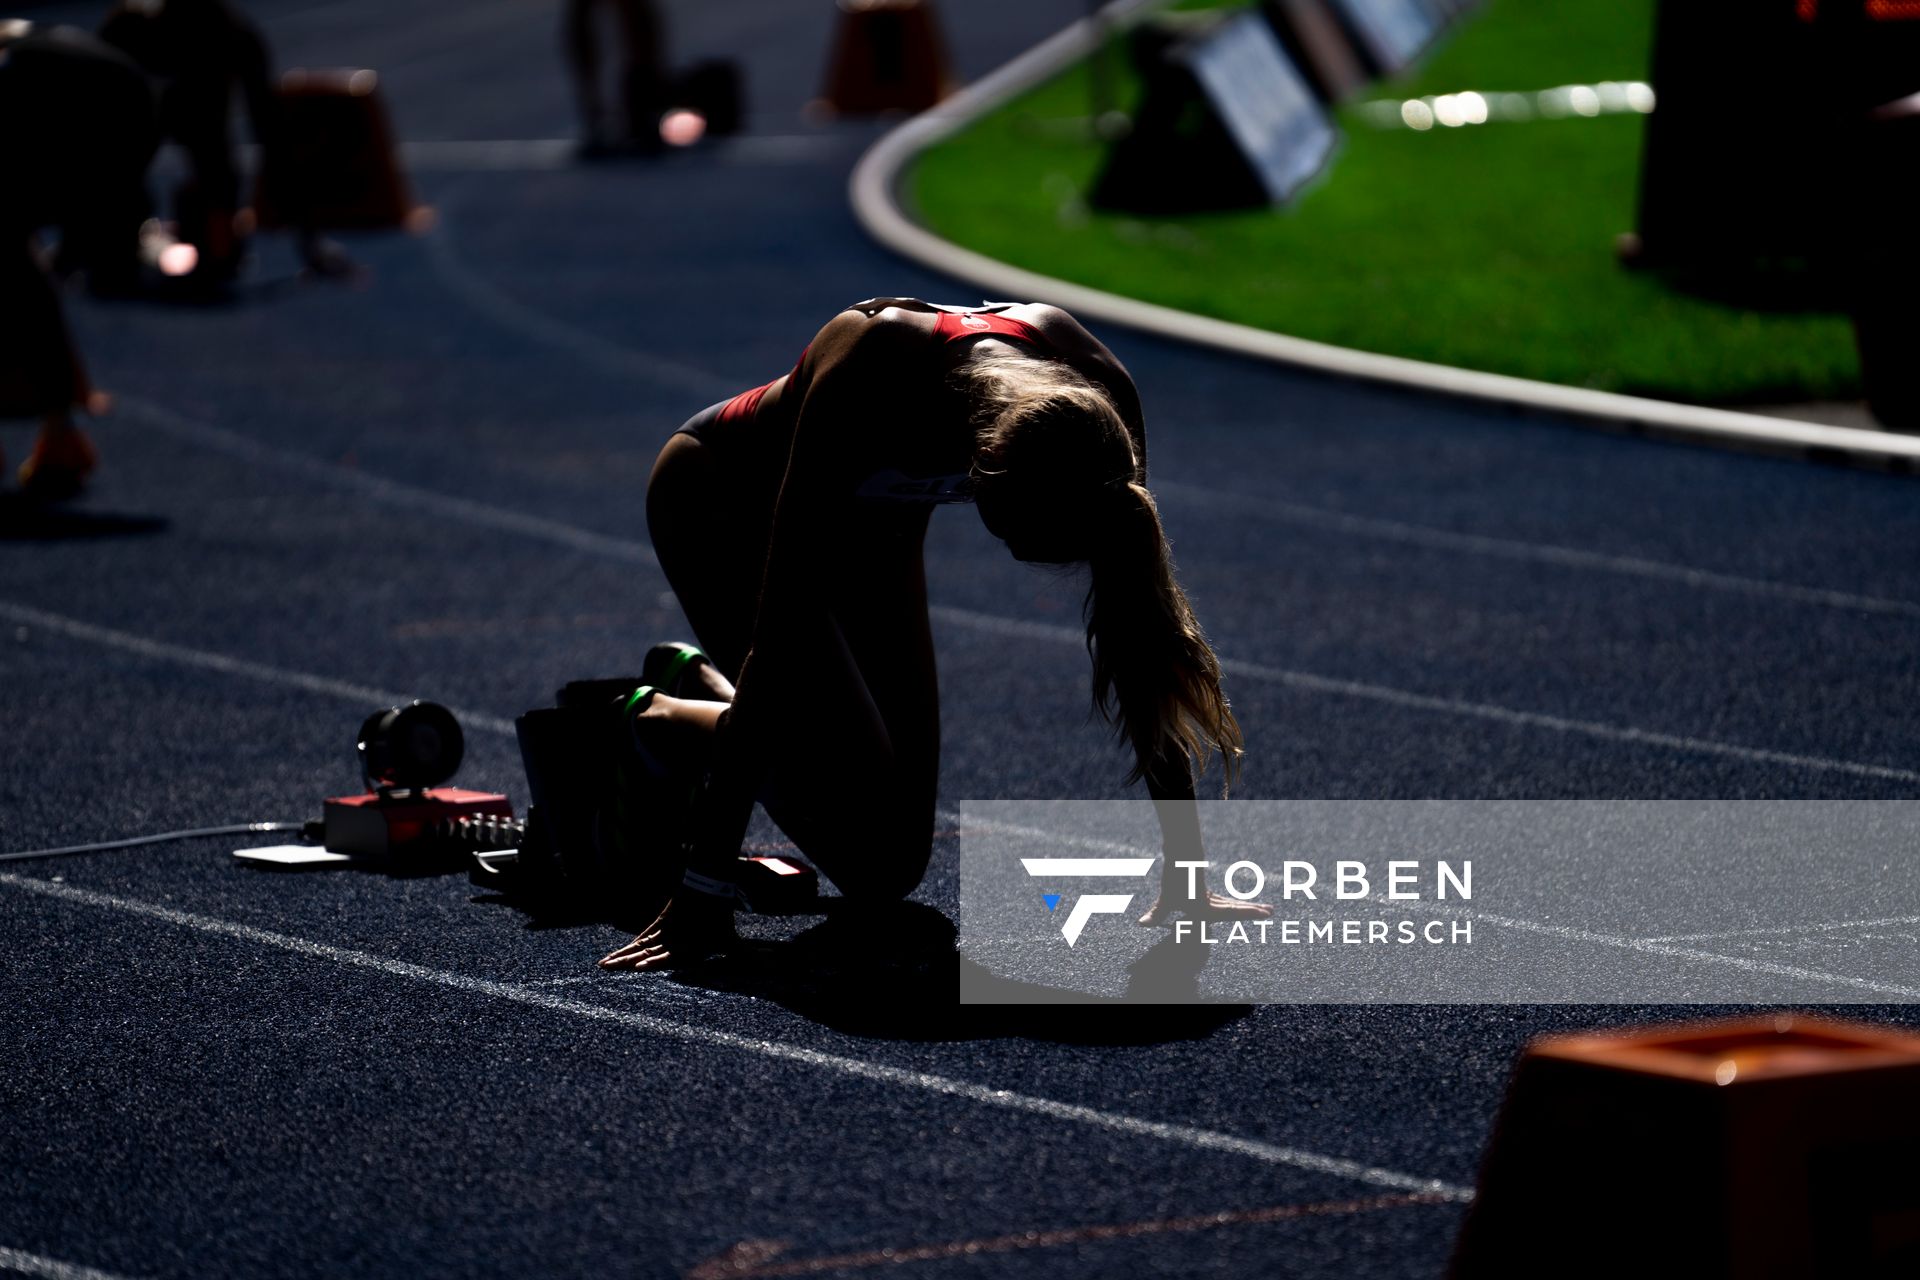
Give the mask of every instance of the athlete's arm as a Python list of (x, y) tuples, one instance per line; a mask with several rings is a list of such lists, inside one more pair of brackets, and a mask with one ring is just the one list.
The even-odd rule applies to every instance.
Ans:
[(1147, 789), (1154, 802), (1163, 840), (1162, 880), (1157, 901), (1138, 921), (1149, 926), (1164, 924), (1176, 910), (1191, 918), (1263, 918), (1273, 915), (1269, 904), (1241, 900), (1213, 891), (1207, 867), (1182, 867), (1181, 863), (1206, 862), (1193, 775), (1185, 754), (1177, 754), (1157, 760), (1144, 774)]

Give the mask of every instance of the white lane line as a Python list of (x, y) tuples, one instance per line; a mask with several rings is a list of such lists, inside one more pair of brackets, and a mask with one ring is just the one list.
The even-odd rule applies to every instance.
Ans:
[(742, 384), (702, 368), (632, 349), (528, 307), (491, 285), (467, 267), (452, 244), (444, 203), (439, 228), (423, 239), (430, 268), (450, 293), (496, 325), (576, 358), (604, 372), (631, 377), (707, 401), (715, 401), (743, 389)]
[(1190, 1125), (1153, 1121), (924, 1072), (883, 1065), (770, 1039), (763, 1039), (599, 1005), (552, 992), (472, 977), (142, 901), (0, 872), (0, 884), (76, 904), (117, 911), (333, 963), (655, 1035), (791, 1062), (846, 1077), (904, 1088), (1223, 1155), (1232, 1155), (1390, 1189), (1439, 1195), (1460, 1203), (1472, 1199), (1470, 1188)]
[[(24, 627), (37, 628), (151, 659), (284, 686), (367, 705), (394, 706), (410, 701), (410, 696), (349, 682), (241, 659), (203, 649), (159, 641), (10, 602), (0, 601), (0, 617)], [(453, 708), (463, 726), (510, 736), (514, 735), (513, 721), (470, 710)]]
[[(1155, 480), (1154, 492), (1185, 502), (1293, 524), (1438, 550), (1633, 576), (1808, 605), (1920, 620), (1920, 602), (1805, 586), (1700, 569), (1676, 563), (1442, 529), (1376, 517), (1362, 516), (1280, 499), (1265, 499), (1186, 483)], [(657, 557), (645, 544), (375, 476), (352, 467), (267, 445), (243, 434), (188, 417), (141, 398), (122, 395), (116, 401), (134, 417), (186, 440), (238, 457), (344, 483), (373, 498), (417, 510), (428, 510), (486, 527), (519, 533), (591, 553), (657, 566)], [(601, 341), (582, 331), (553, 320), (556, 342)], [(725, 394), (717, 388), (734, 385), (710, 374), (710, 385), (703, 394)]]
[(841, 156), (854, 150), (860, 140), (830, 134), (748, 135), (710, 141), (694, 150), (651, 157), (584, 161), (578, 157), (578, 139), (564, 138), (467, 140), (420, 140), (400, 143), (401, 159), (408, 169), (421, 172), (508, 172), (578, 170), (591, 173), (613, 167), (697, 163), (726, 165), (804, 163)]
[[(1522, 727), (1761, 763), (1920, 784), (1920, 771), (1840, 759), (1779, 751), (1524, 710), (1408, 691), (1393, 687), (1341, 679), (1223, 657), (1220, 664), (1226, 673), (1311, 693), (1368, 700), (1411, 709), (1486, 720)], [(1084, 633), (1073, 627), (997, 617), (965, 609), (934, 605), (929, 614), (955, 623), (1016, 638), (1045, 640), (1084, 646)]]
[(1920, 915), (1889, 918), (1826, 922), (1810, 924), (1773, 926), (1719, 932), (1664, 936), (1642, 939), (1647, 942), (1660, 943), (1703, 941), (1749, 937), (1771, 937), (1795, 934), (1839, 931), (1871, 927), (1920, 924)]
[(364, 497), (408, 511), (441, 516), (480, 527), (521, 535), (574, 550), (625, 562), (657, 567), (657, 558), (649, 545), (630, 539), (605, 535), (571, 525), (369, 474), (353, 467), (261, 443), (247, 435), (185, 416), (135, 396), (116, 397), (120, 413), (181, 440), (252, 463), (265, 465), (353, 490)]
[[(1412, 709), (1487, 720), (1515, 726), (1760, 763), (1920, 784), (1920, 772), (1831, 758), (1776, 751), (1414, 693), (1385, 686), (1337, 679), (1225, 658), (1220, 664), (1227, 673), (1316, 694), (1350, 697)], [(148, 657), (294, 687), (354, 701), (397, 705), (408, 697), (349, 682), (235, 658), (208, 650), (162, 642), (26, 606), (0, 601), (0, 617)], [(1075, 628), (1009, 619), (936, 604), (929, 609), (930, 615), (991, 633), (1082, 645), (1083, 637)], [(512, 720), (455, 707), (464, 725), (512, 736)]]
[(1675, 563), (1499, 537), (1458, 532), (1381, 518), (1356, 515), (1306, 504), (1228, 492), (1176, 482), (1155, 481), (1154, 492), (1216, 510), (1228, 509), (1245, 516), (1438, 550), (1633, 576), (1795, 603), (1908, 618), (1920, 619), (1920, 602), (1797, 585), (1699, 569)]
[[(1355, 698), (1435, 713), (1487, 720), (1520, 727), (1787, 767), (1920, 784), (1920, 771), (1855, 761), (1753, 747), (1416, 692), (1227, 658), (1220, 662), (1226, 673), (1315, 694)], [(127, 401), (158, 428), (250, 460), (282, 466), (321, 478), (346, 478), (366, 496), (411, 509), (430, 509), (448, 517), (628, 562), (658, 566), (657, 558), (648, 544), (593, 532), (469, 500), (457, 499), (359, 473), (355, 470), (262, 445), (242, 435), (189, 419), (138, 399)], [(1085, 646), (1084, 634), (1076, 628), (996, 616), (956, 607), (932, 605), (932, 616), (992, 634)]]
[[(392, 705), (407, 700), (402, 696), (324, 677), (240, 660), (216, 653), (151, 640), (23, 606), (0, 602), (0, 615), (21, 624), (46, 627), (65, 635), (154, 658), (288, 686), (358, 702)], [(1628, 938), (1458, 909), (1447, 909), (1434, 904), (1432, 909), (1482, 920), (1504, 927), (1682, 958), (1696, 959), (1752, 971), (1849, 986), (1919, 1000), (1920, 990), (1845, 976), (1674, 946), (1660, 941)], [(505, 736), (515, 734), (511, 721), (468, 711), (455, 711), (465, 726)], [(1079, 634), (1069, 629), (1019, 622), (1018, 627), (1066, 632), (1077, 641)], [(1846, 762), (1824, 762), (1831, 767)], [(1725, 744), (1705, 744), (1701, 749)]]
[[(1662, 939), (1632, 938), (1569, 926), (1542, 923), (1433, 902), (1424, 902), (1421, 908), (1439, 914), (1524, 932), (1611, 947), (1633, 952), (1710, 963), (1745, 971), (1851, 988), (1910, 1001), (1920, 999), (1920, 988), (1748, 958), (1732, 956), (1677, 945)], [(1385, 901), (1375, 894), (1370, 901)]]
[(0, 1271), (55, 1280), (123, 1280), (115, 1274), (50, 1258), (11, 1248), (0, 1247)]

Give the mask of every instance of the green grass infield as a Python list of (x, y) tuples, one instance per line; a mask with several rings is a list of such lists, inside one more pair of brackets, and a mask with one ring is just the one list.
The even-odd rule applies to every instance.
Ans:
[[(923, 154), (904, 183), (912, 211), (930, 230), (970, 248), (1037, 272), (1189, 311), (1352, 348), (1579, 386), (1711, 403), (1848, 399), (1859, 395), (1858, 364), (1848, 320), (1838, 314), (1749, 311), (1687, 295), (1617, 265), (1613, 238), (1633, 226), (1643, 117), (1629, 113), (1415, 130), (1370, 125), (1359, 102), (1473, 90), (1511, 92), (1647, 78), (1653, 0), (1489, 0), (1401, 79), (1369, 86), (1335, 114), (1343, 138), (1328, 170), (1288, 208), (1149, 219), (1091, 210), (1084, 199), (1105, 153), (1088, 124), (1094, 76), (1081, 62)], [(1140, 87), (1118, 46), (1102, 55), (1114, 102), (1131, 107)]]

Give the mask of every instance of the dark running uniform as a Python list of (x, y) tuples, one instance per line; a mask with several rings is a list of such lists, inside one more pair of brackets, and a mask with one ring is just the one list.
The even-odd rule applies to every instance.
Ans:
[(101, 38), (125, 53), (159, 85), (161, 122), (164, 132), (187, 152), (199, 198), (212, 209), (230, 212), (239, 206), (241, 177), (232, 129), (232, 104), (236, 88), (246, 104), (257, 143), (268, 144), (273, 131), (275, 103), (266, 44), (258, 28), (227, 0), (127, 0), (109, 13), (100, 30)]
[[(938, 314), (934, 335), (941, 344), (995, 338), (1018, 342), (1046, 355), (1055, 355), (1054, 348), (1035, 326), (999, 312), (1011, 304), (1001, 303), (974, 308), (932, 307)], [(677, 430), (727, 455), (737, 455), (737, 443), (744, 437), (769, 428), (761, 419), (763, 397), (777, 378), (702, 410)], [(881, 471), (864, 484), (856, 496), (873, 501), (948, 503), (969, 501), (962, 476), (909, 476), (896, 471)], [(798, 403), (783, 400), (779, 411), (797, 414)], [(788, 378), (798, 373), (810, 348), (803, 350)]]
[(139, 227), (149, 212), (143, 176), (158, 143), (154, 98), (145, 77), (130, 61), (84, 32), (69, 28), (33, 28), (27, 35), (0, 45), (0, 410), (11, 416), (39, 416), (85, 400), (90, 388), (62, 317), (58, 297), (32, 253), (31, 236), (42, 229), (59, 228), (62, 264), (87, 269), (97, 289), (130, 282), (138, 273)]

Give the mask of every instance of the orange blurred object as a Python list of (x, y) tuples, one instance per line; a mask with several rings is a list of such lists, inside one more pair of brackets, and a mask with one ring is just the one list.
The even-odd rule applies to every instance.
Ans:
[(41, 431), (31, 454), (18, 470), (18, 478), (22, 488), (29, 496), (45, 500), (59, 500), (74, 496), (83, 488), (97, 466), (97, 455), (88, 437), (76, 426)]
[(838, 0), (842, 13), (821, 102), (840, 115), (896, 111), (919, 111), (930, 108), (957, 88), (931, 0)]
[(1633, 1032), (1548, 1037), (1529, 1046), (1515, 1072), (1482, 1168), (1479, 1191), (1457, 1243), (1450, 1275), (1456, 1280), (1533, 1275), (1764, 1278), (1846, 1277), (1850, 1280), (1920, 1276), (1920, 1117), (1920, 1035), (1883, 1027), (1783, 1014)]
[(318, 230), (362, 230), (406, 227), (417, 206), (398, 161), (392, 130), (373, 70), (290, 70), (282, 76), (277, 95), (276, 125), (273, 138), (263, 149), (253, 208), (260, 228), (291, 227)]

